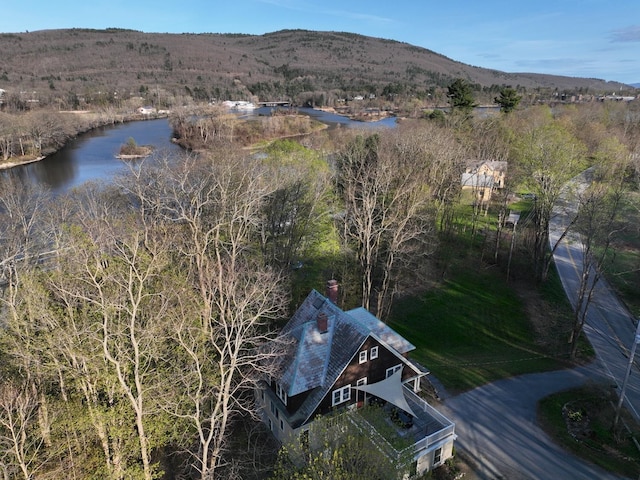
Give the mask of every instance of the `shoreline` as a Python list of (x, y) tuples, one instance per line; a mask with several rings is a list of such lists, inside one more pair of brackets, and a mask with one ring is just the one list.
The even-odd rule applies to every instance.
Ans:
[(0, 162), (0, 170), (3, 170), (12, 168), (37, 162), (45, 159), (48, 155), (43, 155), (38, 157), (26, 160), (11, 161), (5, 162)]
[[(23, 157), (12, 157), (6, 161), (0, 161), (0, 171), (22, 166), (41, 161), (51, 155), (56, 153), (62, 149), (71, 141), (76, 139), (81, 135), (92, 131), (96, 129), (106, 127), (120, 123), (125, 123), (137, 121), (157, 120), (163, 118), (168, 118), (168, 115), (164, 114), (160, 115), (157, 114), (152, 116), (138, 116), (124, 115), (120, 118), (102, 122), (85, 129), (81, 129), (67, 139), (64, 144), (57, 149), (51, 151), (45, 155), (41, 155), (37, 157), (26, 159)], [(85, 114), (92, 113), (83, 111), (81, 112), (65, 112), (63, 113)]]

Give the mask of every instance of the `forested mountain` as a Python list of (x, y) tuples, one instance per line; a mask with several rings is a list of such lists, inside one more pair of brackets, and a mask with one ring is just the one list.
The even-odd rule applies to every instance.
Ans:
[(124, 98), (149, 92), (186, 95), (198, 100), (237, 98), (251, 96), (260, 100), (293, 99), (304, 93), (344, 96), (373, 94), (391, 96), (404, 94), (437, 100), (445, 88), (454, 78), (463, 78), (490, 99), (501, 85), (508, 85), (529, 91), (544, 90), (561, 92), (598, 94), (628, 88), (622, 84), (595, 79), (576, 78), (527, 73), (507, 73), (466, 65), (426, 49), (395, 41), (348, 33), (287, 30), (261, 35), (219, 34), (181, 34), (149, 33), (118, 29), (97, 30), (83, 29), (67, 29), (0, 34), (0, 89), (53, 102), (67, 94), (96, 97), (102, 95)]

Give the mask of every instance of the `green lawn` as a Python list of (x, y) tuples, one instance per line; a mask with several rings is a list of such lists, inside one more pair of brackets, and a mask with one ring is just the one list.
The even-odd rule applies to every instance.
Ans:
[(547, 349), (538, 346), (535, 332), (531, 327), (523, 304), (499, 273), (480, 268), (469, 268), (456, 274), (439, 288), (426, 294), (420, 298), (405, 299), (397, 302), (389, 324), (417, 347), (411, 354), (412, 358), (423, 364), (451, 391), (463, 391), (502, 378), (520, 374), (558, 369), (567, 365), (562, 359), (554, 358)]
[(621, 298), (636, 316), (640, 315), (640, 238), (638, 226), (640, 222), (640, 192), (629, 193), (627, 200), (622, 209), (619, 230), (613, 242), (613, 247), (615, 254), (611, 265), (607, 265), (605, 275), (610, 282), (616, 289)]

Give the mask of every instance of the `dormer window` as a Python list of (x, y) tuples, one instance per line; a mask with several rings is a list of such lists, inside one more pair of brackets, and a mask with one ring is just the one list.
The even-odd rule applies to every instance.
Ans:
[(367, 360), (367, 350), (366, 350), (359, 352), (359, 364), (362, 364), (366, 362)]
[(278, 383), (276, 383), (276, 391), (277, 395), (286, 407), (288, 397), (285, 389)]

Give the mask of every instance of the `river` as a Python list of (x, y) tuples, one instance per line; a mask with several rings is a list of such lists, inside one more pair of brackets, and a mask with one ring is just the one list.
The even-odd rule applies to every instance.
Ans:
[(59, 151), (40, 161), (11, 168), (0, 172), (0, 177), (5, 178), (12, 176), (24, 183), (36, 184), (50, 189), (53, 194), (64, 193), (88, 181), (109, 182), (119, 173), (123, 172), (128, 168), (125, 162), (115, 158), (120, 146), (132, 138), (140, 145), (154, 145), (156, 152), (166, 152), (171, 155), (178, 154), (182, 149), (171, 142), (172, 131), (167, 119), (130, 122), (111, 126), (98, 128), (83, 134), (70, 142)]
[[(128, 167), (126, 162), (114, 158), (120, 147), (131, 137), (140, 145), (154, 145), (155, 153), (145, 162), (152, 161), (155, 155), (180, 155), (182, 148), (171, 142), (172, 130), (167, 119), (137, 121), (99, 128), (83, 134), (70, 142), (58, 152), (40, 161), (0, 171), (0, 181), (12, 177), (19, 179), (22, 184), (36, 184), (47, 188), (55, 195), (66, 193), (88, 181), (92, 181), (110, 183), (117, 174), (125, 172)], [(356, 122), (345, 117), (308, 108), (302, 108), (297, 110), (333, 127), (340, 125), (356, 128), (391, 127), (395, 125), (395, 118), (390, 118), (375, 122)], [(268, 108), (258, 108), (248, 115), (269, 115), (272, 109)]]

